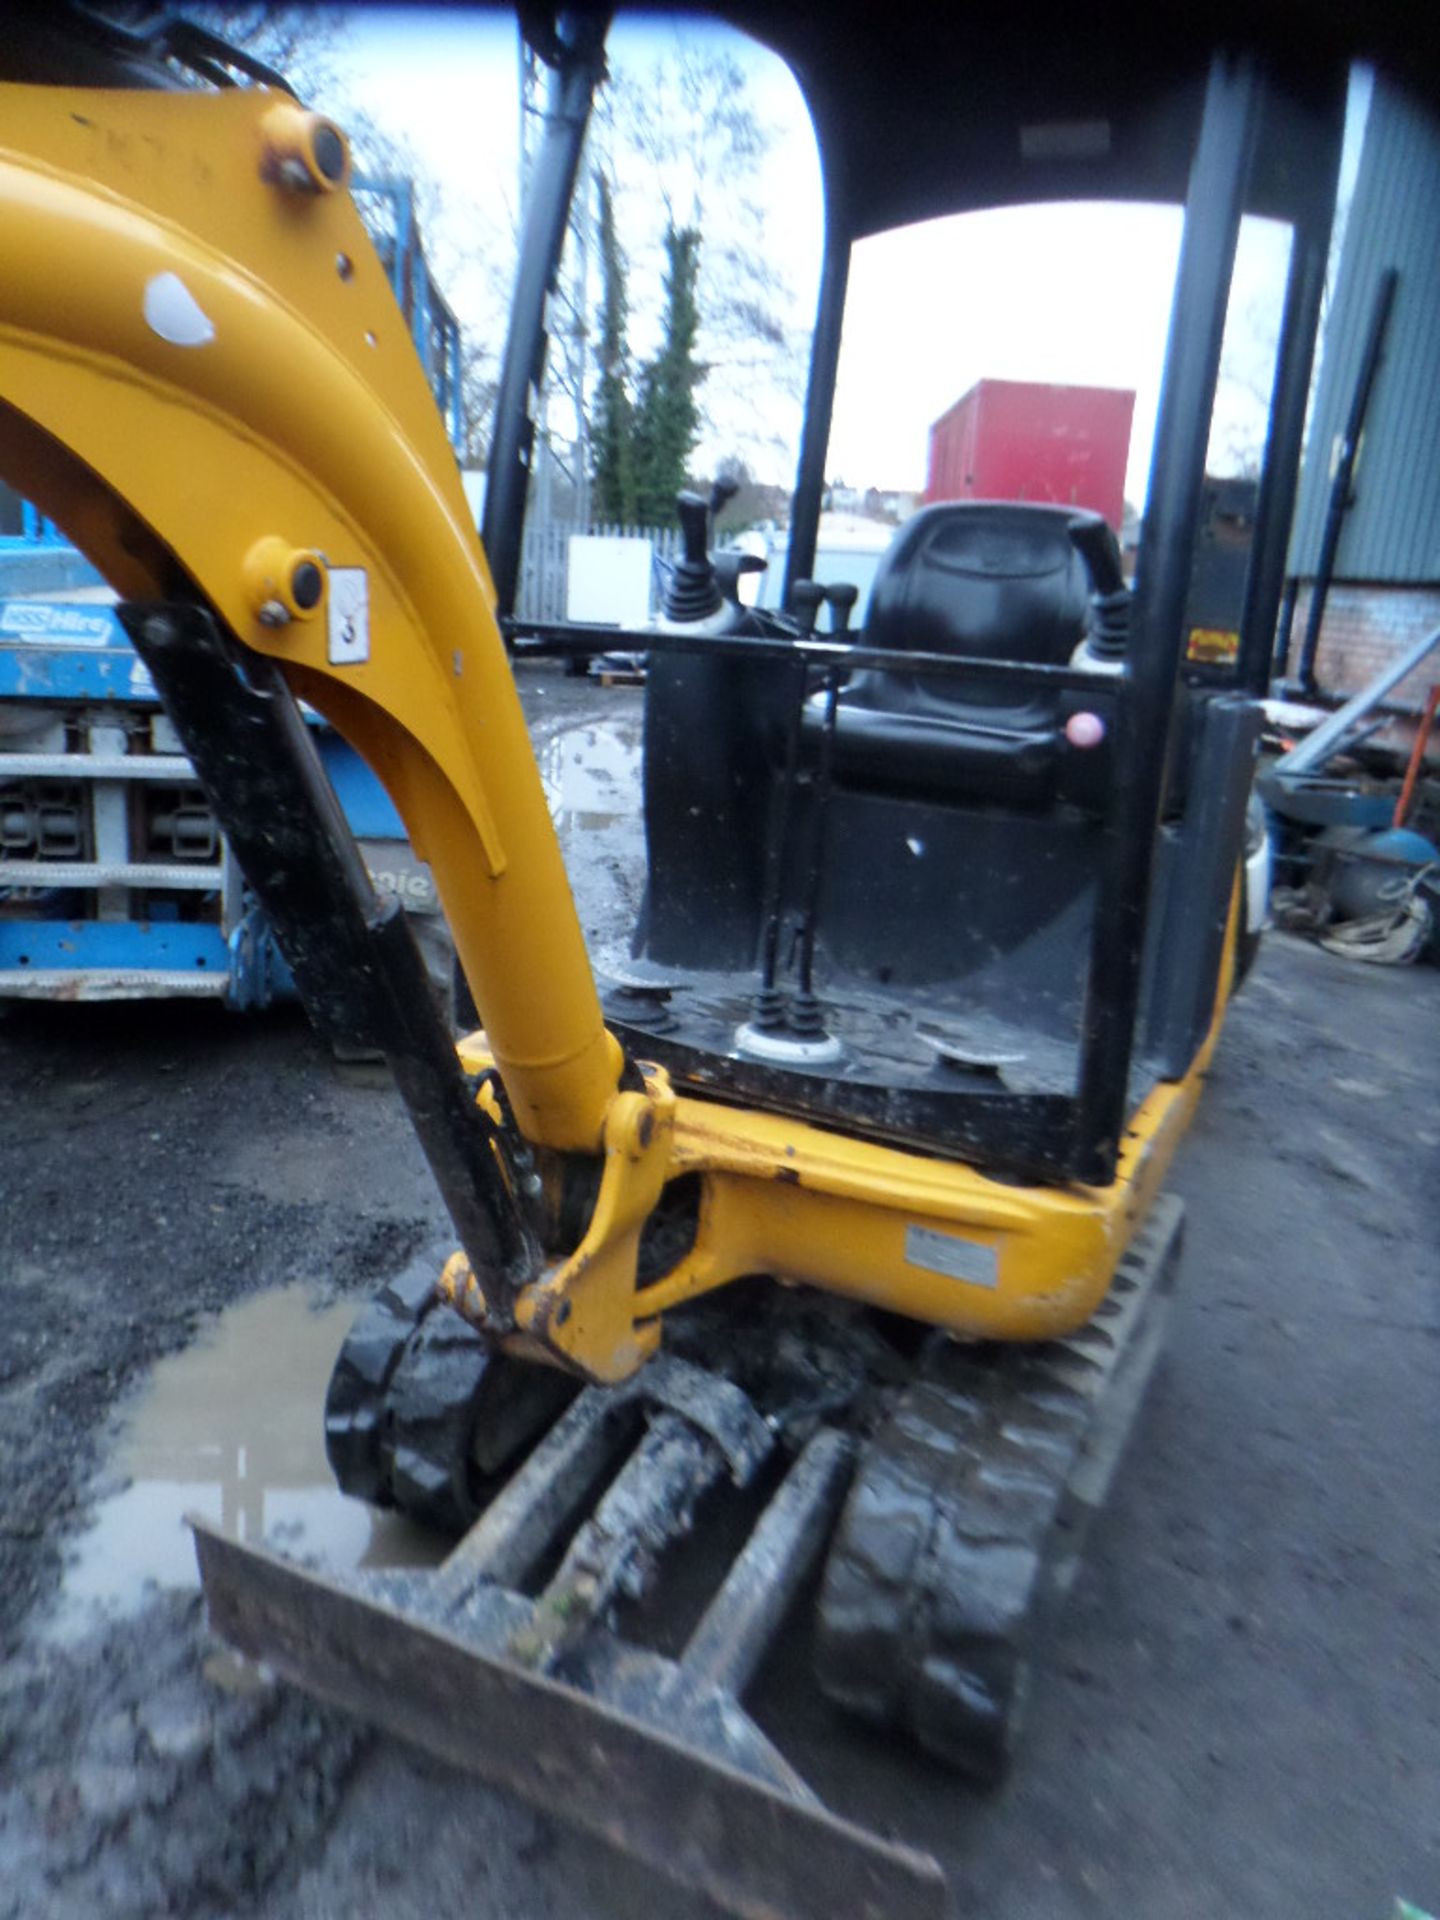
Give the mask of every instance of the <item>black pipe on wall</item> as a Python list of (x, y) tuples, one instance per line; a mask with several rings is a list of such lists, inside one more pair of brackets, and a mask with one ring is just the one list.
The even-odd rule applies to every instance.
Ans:
[(1333, 477), (1297, 671), (1298, 684), (1305, 693), (1317, 692), (1315, 666), (1324, 614), (1346, 513), (1352, 503), (1354, 473), (1367, 411), (1383, 352), (1383, 346), (1399, 279), (1397, 268), (1385, 268), (1378, 280), (1362, 357)]
[(1318, 128), (1310, 167), (1311, 199), (1294, 229), (1273, 381), (1264, 455), (1240, 625), (1240, 651), (1237, 667), (1238, 685), (1260, 698), (1267, 692), (1298, 484), (1301, 454), (1334, 214), (1345, 113), (1344, 87), (1337, 79), (1327, 121)]

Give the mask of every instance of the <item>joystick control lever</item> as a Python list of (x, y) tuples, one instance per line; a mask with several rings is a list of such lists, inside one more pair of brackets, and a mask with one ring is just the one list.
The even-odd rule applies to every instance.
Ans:
[(662, 613), (665, 620), (678, 624), (697, 624), (714, 616), (723, 607), (722, 595), (708, 551), (709, 503), (703, 495), (686, 489), (677, 498), (677, 510), (682, 536), (683, 554), (672, 570), (662, 598)]

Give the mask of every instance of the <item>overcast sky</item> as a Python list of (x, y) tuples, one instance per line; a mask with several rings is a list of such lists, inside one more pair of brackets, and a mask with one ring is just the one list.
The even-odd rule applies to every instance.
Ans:
[[(862, 242), (853, 263), (828, 472), (852, 485), (915, 489), (923, 485), (929, 424), (980, 377), (1131, 387), (1137, 394), (1126, 494), (1143, 503), (1180, 226), (1178, 209), (1143, 206), (1051, 205), (929, 223)], [(447, 231), (432, 249), (462, 321), (495, 330), (481, 275), (458, 264), (464, 253), (506, 256), (517, 196), (519, 65), (514, 27), (506, 16), (470, 10), (428, 11), (349, 10), (334, 59), (345, 92), (410, 141), (444, 191)], [(821, 238), (819, 170), (808, 115), (790, 72), (771, 53), (725, 34), (744, 59), (754, 106), (773, 136), (763, 186), (767, 257), (789, 279), (798, 321), (807, 326), (813, 311)], [(1258, 439), (1288, 247), (1288, 233), (1267, 223), (1246, 221), (1232, 294), (1224, 384), (1211, 454), (1216, 463)], [(717, 431), (697, 452), (696, 467), (712, 466), (730, 450), (745, 453), (766, 479), (788, 481), (792, 462), (775, 451), (776, 438), (794, 444), (800, 409), (768, 397), (763, 435), (751, 435), (755, 409), (744, 391), (712, 390), (706, 397)], [(611, 60), (642, 67), (675, 38), (670, 26), (621, 21), (611, 33)], [(643, 333), (645, 300), (632, 290)]]

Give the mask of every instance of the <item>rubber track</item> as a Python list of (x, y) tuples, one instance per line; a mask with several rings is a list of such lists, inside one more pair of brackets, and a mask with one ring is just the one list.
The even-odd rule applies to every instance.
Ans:
[(392, 1503), (424, 1524), (455, 1535), (465, 1531), (481, 1510), (473, 1488), (471, 1442), (481, 1388), (491, 1358), (479, 1332), (443, 1303), (427, 1313), (407, 1343), (389, 1382), (382, 1448), (387, 1468), (387, 1490)]
[(470, 1441), (477, 1397), (486, 1371), (487, 1353), (479, 1333), (434, 1297), (434, 1269), (415, 1269), (392, 1280), (358, 1317), (341, 1348), (327, 1391), (324, 1422), (327, 1458), (343, 1492), (383, 1507), (397, 1507), (424, 1524), (458, 1534), (475, 1518), (479, 1508), (471, 1487)]
[[(826, 1697), (866, 1720), (910, 1736), (922, 1749), (988, 1785), (1002, 1776), (1022, 1713), (1034, 1632), (1072, 1570), (1084, 1517), (1100, 1454), (1112, 1465), (1139, 1401), (1126, 1376), (1143, 1388), (1157, 1316), (1177, 1262), (1182, 1214), (1178, 1201), (1160, 1200), (1120, 1263), (1110, 1294), (1091, 1323), (1066, 1339), (1034, 1346), (960, 1346), (937, 1340), (865, 1449), (830, 1552), (819, 1600), (816, 1673)], [(1122, 1419), (1124, 1432), (1107, 1431), (1107, 1400)]]
[(434, 1294), (434, 1270), (415, 1267), (396, 1277), (361, 1311), (343, 1344), (327, 1389), (324, 1414), (326, 1456), (343, 1493), (381, 1505), (394, 1504), (388, 1483), (388, 1465), (384, 1448), (387, 1390), (409, 1339), (415, 1331)]
[(577, 1384), (556, 1372), (489, 1355), (480, 1334), (434, 1295), (434, 1266), (425, 1265), (393, 1279), (359, 1315), (341, 1348), (327, 1391), (324, 1422), (327, 1457), (342, 1492), (383, 1507), (396, 1507), (425, 1525), (456, 1535), (475, 1520), (501, 1475), (566, 1406)]

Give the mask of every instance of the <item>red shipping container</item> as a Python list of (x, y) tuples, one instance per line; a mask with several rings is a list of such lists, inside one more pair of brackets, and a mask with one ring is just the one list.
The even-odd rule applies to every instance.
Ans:
[(927, 502), (963, 499), (1028, 500), (1086, 507), (1102, 514), (1119, 532), (1123, 514), (1124, 486), (1135, 394), (1126, 390), (985, 379), (976, 384), (930, 428)]

